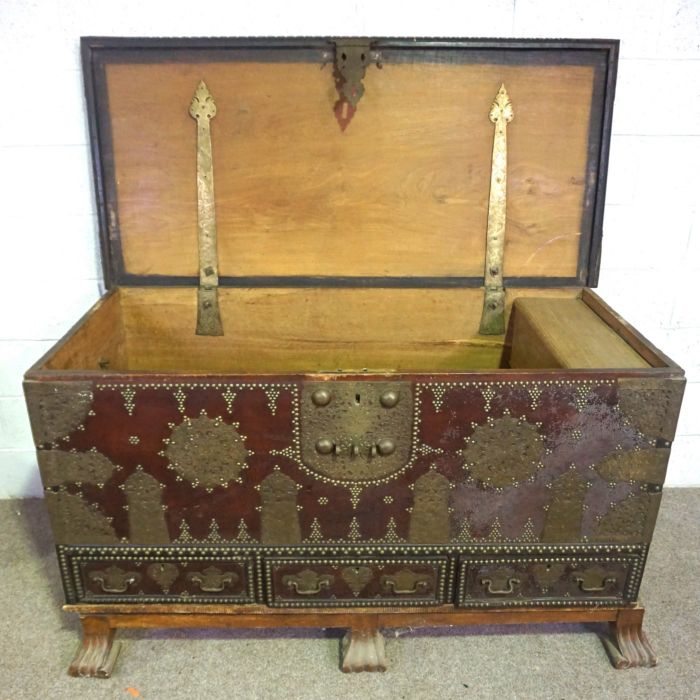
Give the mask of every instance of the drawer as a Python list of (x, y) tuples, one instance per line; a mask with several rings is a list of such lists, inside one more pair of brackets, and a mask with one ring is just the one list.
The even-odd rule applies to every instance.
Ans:
[(464, 607), (485, 607), (538, 605), (565, 606), (612, 604), (617, 605), (635, 601), (640, 579), (643, 560), (639, 555), (621, 555), (583, 557), (462, 557), (460, 561), (457, 605)]
[(73, 548), (58, 548), (68, 602), (107, 603), (111, 602), (236, 603), (254, 603), (254, 560), (243, 553), (222, 549), (147, 548), (122, 547), (106, 548)]
[(438, 605), (444, 603), (450, 595), (448, 583), (448, 557), (431, 557), (397, 557), (378, 559), (360, 557), (344, 558), (298, 558), (270, 557), (265, 560), (265, 580), (268, 605), (275, 607), (296, 607), (426, 605)]

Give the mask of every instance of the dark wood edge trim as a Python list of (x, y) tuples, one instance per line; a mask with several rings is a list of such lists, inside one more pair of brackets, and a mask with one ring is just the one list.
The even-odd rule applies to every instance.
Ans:
[(133, 37), (83, 36), (80, 43), (91, 49), (147, 48), (223, 48), (267, 48), (272, 47), (287, 48), (315, 48), (327, 46), (329, 41), (351, 38), (372, 41), (379, 48), (423, 49), (428, 48), (482, 48), (531, 49), (536, 48), (551, 49), (555, 48), (588, 50), (595, 49), (608, 49), (619, 46), (619, 41), (614, 39), (597, 39), (527, 38), (507, 39), (492, 37), (477, 38), (441, 37), (386, 37), (382, 38), (367, 36), (343, 37), (316, 36), (270, 37), (263, 36), (243, 37)]
[(286, 627), (350, 627), (359, 619), (373, 620), (377, 627), (389, 628), (406, 626), (421, 627), (452, 625), (521, 624), (575, 622), (615, 622), (619, 616), (640, 608), (635, 605), (627, 606), (560, 608), (543, 607), (519, 609), (464, 610), (447, 605), (433, 608), (398, 609), (394, 608), (355, 608), (351, 611), (340, 611), (327, 608), (277, 609), (254, 605), (242, 606), (238, 605), (130, 604), (75, 604), (62, 606), (64, 611), (77, 613), (82, 616), (91, 615), (105, 616), (111, 628), (151, 628), (158, 627), (191, 628), (222, 627), (263, 628)]
[[(219, 287), (248, 288), (307, 288), (331, 287), (350, 288), (479, 288), (483, 286), (484, 280), (483, 276), (477, 277), (437, 277), (421, 276), (399, 277), (357, 276), (219, 276)], [(118, 271), (117, 283), (121, 286), (187, 286), (196, 288), (199, 278), (186, 276), (146, 275), (135, 275)], [(507, 287), (518, 288), (535, 287), (539, 288), (580, 286), (579, 278), (575, 277), (507, 277), (504, 281)]]
[(69, 342), (72, 338), (89, 319), (94, 314), (112, 297), (119, 294), (118, 288), (113, 288), (109, 290), (88, 309), (69, 329), (58, 341), (27, 370), (24, 376), (24, 380), (31, 380), (40, 379), (43, 374), (56, 378), (65, 372), (73, 375), (74, 371), (62, 370), (50, 370), (44, 369), (44, 365), (64, 346)]
[(105, 189), (105, 184), (108, 180), (104, 174), (102, 155), (104, 148), (100, 138), (98, 110), (97, 82), (93, 57), (93, 47), (88, 40), (81, 39), (81, 57), (84, 92), (87, 114), (93, 182), (96, 203), (103, 277), (105, 287), (109, 289), (113, 286), (116, 269), (113, 262), (110, 241), (107, 199)]
[(584, 288), (581, 294), (581, 300), (604, 322), (624, 340), (646, 361), (654, 368), (660, 368), (673, 370), (675, 375), (683, 376), (684, 372), (682, 368), (657, 348), (645, 337), (610, 307), (603, 299), (590, 289)]
[(613, 100), (609, 95), (614, 94), (616, 67), (610, 65), (616, 61), (616, 52), (613, 47), (606, 49), (603, 59), (594, 63), (594, 74), (587, 144), (586, 180), (583, 194), (577, 275), (581, 285), (588, 284), (591, 279), (597, 280), (600, 256), (592, 256), (591, 252), (600, 249), (602, 234), (604, 199), (606, 184)]
[(349, 373), (329, 371), (258, 373), (253, 374), (200, 372), (193, 373), (135, 370), (112, 371), (75, 369), (67, 370), (33, 369), (25, 375), (25, 380), (48, 381), (75, 381), (79, 380), (110, 383), (153, 383), (162, 382), (193, 383), (199, 382), (208, 383), (225, 382), (229, 383), (272, 382), (289, 382), (337, 380), (354, 382), (383, 380), (424, 382), (495, 381), (537, 381), (615, 379), (620, 377), (631, 378), (663, 378), (679, 376), (677, 371), (667, 367), (648, 368), (562, 369), (514, 369), (480, 370), (447, 373), (443, 372), (390, 372), (382, 371), (362, 373)]
[(619, 53), (619, 41), (612, 41), (608, 46), (607, 72), (604, 98), (602, 131), (597, 168), (598, 177), (594, 196), (592, 230), (587, 260), (588, 275), (585, 284), (589, 287), (594, 287), (598, 284), (601, 261), (604, 211), (612, 130), (613, 107), (615, 95)]

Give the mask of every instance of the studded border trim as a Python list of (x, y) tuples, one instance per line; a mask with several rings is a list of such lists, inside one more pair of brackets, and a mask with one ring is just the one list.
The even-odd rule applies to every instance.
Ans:
[[(646, 552), (611, 556), (590, 556), (512, 557), (464, 558), (460, 561), (457, 606), (465, 608), (537, 607), (593, 607), (601, 605), (611, 605), (628, 604), (636, 601), (642, 575)], [(490, 600), (472, 600), (467, 598), (467, 572), (469, 567), (475, 565), (516, 565), (525, 563), (570, 563), (574, 565), (604, 563), (623, 563), (629, 566), (621, 596), (593, 596), (582, 599), (545, 595), (529, 598), (502, 598)]]
[[(249, 604), (255, 602), (255, 563), (253, 553), (231, 548), (217, 547), (206, 548), (172, 547), (80, 547), (59, 545), (57, 549), (61, 575), (67, 602), (132, 603), (230, 603)], [(193, 594), (185, 596), (164, 594), (162, 595), (96, 596), (85, 590), (81, 573), (81, 564), (89, 562), (118, 561), (126, 561), (139, 562), (144, 561), (151, 562), (195, 563), (204, 560), (215, 560), (221, 563), (236, 563), (243, 567), (245, 574), (245, 593), (232, 596), (205, 596)]]
[[(452, 598), (447, 572), (449, 567), (447, 555), (430, 557), (369, 558), (363, 557), (343, 558), (321, 557), (304, 558), (294, 557), (274, 557), (266, 558), (264, 563), (265, 575), (266, 603), (271, 607), (280, 608), (326, 607), (415, 606), (433, 606), (443, 604)], [(320, 566), (318, 565), (345, 566), (418, 565), (416, 564), (434, 566), (437, 571), (437, 585), (433, 596), (429, 598), (410, 597), (402, 598), (384, 597), (370, 598), (366, 597), (299, 600), (289, 600), (279, 601), (275, 599), (274, 590), (273, 569), (277, 565)]]
[[(195, 596), (139, 596), (99, 598), (100, 603), (163, 602), (186, 603), (250, 603), (267, 604), (269, 592), (266, 588), (267, 563), (278, 558), (295, 564), (307, 559), (336, 562), (340, 559), (371, 560), (381, 563), (405, 559), (407, 563), (423, 561), (439, 561), (443, 563), (445, 586), (442, 601), (449, 603), (455, 600), (455, 588), (458, 578), (460, 586), (464, 576), (463, 566), (467, 557), (485, 558), (498, 562), (520, 561), (529, 557), (545, 557), (544, 561), (618, 558), (633, 560), (634, 566), (625, 586), (625, 600), (636, 600), (648, 549), (647, 544), (505, 544), (443, 545), (324, 545), (262, 546), (254, 544), (233, 547), (180, 545), (159, 547), (131, 545), (88, 546), (60, 545), (56, 548), (65, 596), (68, 603), (87, 602), (81, 580), (79, 566), (81, 562), (118, 560), (179, 561), (194, 562), (205, 559), (243, 563), (246, 575), (246, 595), (233, 597)], [(602, 600), (592, 598), (579, 601), (568, 599), (545, 603), (559, 606), (582, 605), (599, 606)], [(376, 605), (392, 605), (392, 601), (384, 599)], [(501, 606), (513, 605), (507, 601), (498, 601)], [(533, 606), (544, 604), (540, 601), (526, 603)], [(458, 600), (462, 600), (462, 592), (459, 588)]]

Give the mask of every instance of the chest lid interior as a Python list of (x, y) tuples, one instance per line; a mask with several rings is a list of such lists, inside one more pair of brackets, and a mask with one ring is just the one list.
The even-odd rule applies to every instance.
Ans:
[(220, 286), (482, 287), (494, 152), (494, 122), (488, 117), (502, 84), (508, 92), (513, 118), (507, 125), (507, 199), (503, 271), (506, 286), (592, 286), (596, 284), (617, 50), (616, 41), (373, 39), (83, 39), (82, 44), (105, 273), (107, 285), (197, 285), (200, 279), (198, 236), (198, 125), (189, 110), (202, 80), (213, 99), (216, 113), (206, 115), (209, 129)]

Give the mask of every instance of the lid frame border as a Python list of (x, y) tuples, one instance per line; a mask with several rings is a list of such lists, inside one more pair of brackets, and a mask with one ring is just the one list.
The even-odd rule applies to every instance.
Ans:
[[(174, 50), (291, 49), (315, 51), (328, 50), (337, 37), (198, 37), (194, 38), (96, 37), (81, 37), (81, 53), (99, 234), (104, 286), (107, 290), (117, 286), (197, 286), (197, 276), (135, 275), (125, 271), (118, 224), (117, 197), (109, 116), (101, 106), (108, 105), (104, 57), (106, 53), (116, 50)], [(599, 136), (590, 142), (586, 173), (591, 173), (591, 163), (595, 164), (595, 183), (586, 182), (581, 230), (590, 225), (590, 235), (581, 235), (576, 277), (505, 277), (506, 287), (597, 286), (601, 259), (604, 210), (612, 126), (612, 115), (619, 54), (619, 39), (505, 39), (425, 38), (366, 38), (379, 50), (425, 49), (444, 50), (464, 49), (541, 50), (606, 51), (604, 76), (596, 72), (593, 101), (597, 90), (601, 92), (602, 108), (595, 114), (591, 111), (591, 132)], [(333, 276), (224, 276), (220, 280), (221, 286), (240, 287), (315, 287), (470, 288), (483, 286), (483, 277), (441, 277), (419, 276), (385, 277), (360, 275), (351, 277)], [(601, 123), (596, 127), (593, 121), (598, 115)]]

